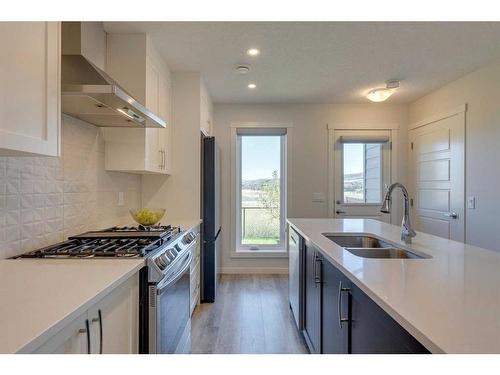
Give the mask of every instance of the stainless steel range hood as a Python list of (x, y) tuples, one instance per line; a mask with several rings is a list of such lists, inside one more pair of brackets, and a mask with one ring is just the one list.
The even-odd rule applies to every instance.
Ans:
[(166, 127), (166, 122), (146, 108), (123, 89), (111, 77), (89, 60), (83, 52), (84, 48), (89, 50), (88, 41), (83, 42), (81, 23), (73, 22), (65, 23), (63, 25), (62, 50), (62, 62), (61, 77), (62, 81), (61, 92), (61, 102), (62, 112), (100, 127), (114, 127), (141, 128), (145, 127), (160, 128)]

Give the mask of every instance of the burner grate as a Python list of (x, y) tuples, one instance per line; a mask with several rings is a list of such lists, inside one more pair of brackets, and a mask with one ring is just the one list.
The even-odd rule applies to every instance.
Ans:
[(99, 238), (97, 239), (74, 239), (55, 245), (21, 255), (21, 257), (34, 258), (66, 258), (75, 257), (79, 258), (102, 257), (138, 257), (143, 256), (147, 252), (156, 249), (163, 243), (163, 239), (151, 238)]

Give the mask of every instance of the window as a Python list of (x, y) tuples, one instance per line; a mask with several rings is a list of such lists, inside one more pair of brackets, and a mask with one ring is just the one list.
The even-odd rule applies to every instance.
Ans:
[(236, 251), (255, 251), (262, 250), (273, 251), (285, 249), (285, 240), (284, 236), (286, 199), (286, 169), (285, 165), (286, 133), (285, 129), (237, 129), (237, 146), (236, 201)]
[(382, 200), (382, 147), (381, 143), (343, 143), (343, 166), (342, 173), (343, 203), (347, 204), (366, 203), (379, 204)]

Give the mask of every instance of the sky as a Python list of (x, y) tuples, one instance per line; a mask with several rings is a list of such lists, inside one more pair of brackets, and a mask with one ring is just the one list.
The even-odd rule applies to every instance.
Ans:
[[(242, 156), (242, 180), (253, 180), (265, 178), (267, 179), (272, 178), (272, 171), (277, 170), (280, 176), (280, 136), (242, 136), (241, 140)], [(363, 144), (344, 144), (344, 174), (363, 173)]]
[(344, 174), (363, 173), (363, 144), (349, 143), (344, 143)]
[(270, 179), (274, 170), (278, 170), (278, 177), (280, 174), (280, 136), (242, 136), (241, 140), (242, 158), (242, 180), (252, 180), (264, 178)]

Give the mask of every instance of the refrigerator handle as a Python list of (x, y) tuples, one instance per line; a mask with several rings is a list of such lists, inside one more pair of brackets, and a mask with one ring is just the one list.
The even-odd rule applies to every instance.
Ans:
[(214, 243), (217, 239), (221, 231), (221, 227), (220, 226), (215, 236), (214, 241)]

